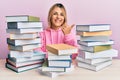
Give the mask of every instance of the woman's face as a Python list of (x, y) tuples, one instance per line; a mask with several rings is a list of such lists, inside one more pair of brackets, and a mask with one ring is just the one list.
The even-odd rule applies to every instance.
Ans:
[(52, 28), (56, 28), (60, 27), (63, 23), (65, 18), (64, 19), (63, 10), (61, 8), (57, 7), (54, 8), (52, 14), (53, 12), (51, 19), (52, 24)]

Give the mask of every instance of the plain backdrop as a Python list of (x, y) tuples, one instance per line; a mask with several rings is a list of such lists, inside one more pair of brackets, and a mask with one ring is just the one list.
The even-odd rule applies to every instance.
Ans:
[[(7, 28), (5, 16), (16, 15), (31, 15), (40, 17), (40, 20), (44, 22), (43, 23), (44, 27), (47, 27), (47, 18), (49, 9), (53, 4), (57, 3), (61, 3), (66, 7), (68, 20), (68, 25), (74, 24), (78, 25), (76, 24), (111, 24), (111, 28), (112, 32), (111, 39), (115, 41), (113, 48), (118, 50), (120, 53), (120, 28), (119, 30), (120, 24), (120, 0), (4, 0), (0, 1), (0, 58), (6, 58), (8, 53), (9, 53), (8, 48), (6, 41), (6, 39), (9, 35), (10, 34), (6, 33), (6, 26)], [(117, 58), (120, 58), (120, 54), (119, 57)]]

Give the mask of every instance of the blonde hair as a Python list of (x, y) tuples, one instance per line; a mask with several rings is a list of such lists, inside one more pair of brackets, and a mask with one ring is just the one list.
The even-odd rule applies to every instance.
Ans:
[(55, 4), (50, 8), (48, 16), (48, 23), (49, 27), (52, 27), (51, 16), (52, 18), (52, 12), (54, 9), (54, 8), (58, 7), (62, 9), (63, 11), (64, 21), (62, 25), (63, 26), (65, 26), (67, 22), (67, 16), (65, 7), (60, 3), (57, 3)]

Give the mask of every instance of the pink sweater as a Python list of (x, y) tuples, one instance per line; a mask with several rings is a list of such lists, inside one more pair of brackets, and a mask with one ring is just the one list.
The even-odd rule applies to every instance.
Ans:
[[(51, 28), (47, 29), (40, 33), (40, 36), (42, 40), (42, 45), (41, 50), (45, 52), (48, 51), (46, 49), (46, 45), (49, 44), (54, 44), (63, 43), (68, 44), (74, 46), (78, 47), (77, 46), (77, 41), (75, 35), (72, 34), (72, 33), (65, 35), (64, 34), (61, 28), (57, 29), (59, 30), (50, 29)], [(75, 54), (71, 57), (74, 58), (78, 55), (76, 54)]]

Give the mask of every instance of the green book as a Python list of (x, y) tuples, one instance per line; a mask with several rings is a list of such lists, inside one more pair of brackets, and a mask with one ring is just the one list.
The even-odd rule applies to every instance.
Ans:
[(13, 16), (6, 16), (6, 21), (9, 22), (15, 22), (26, 21), (30, 22), (31, 21), (40, 21), (40, 18), (35, 16), (25, 15), (17, 15)]

